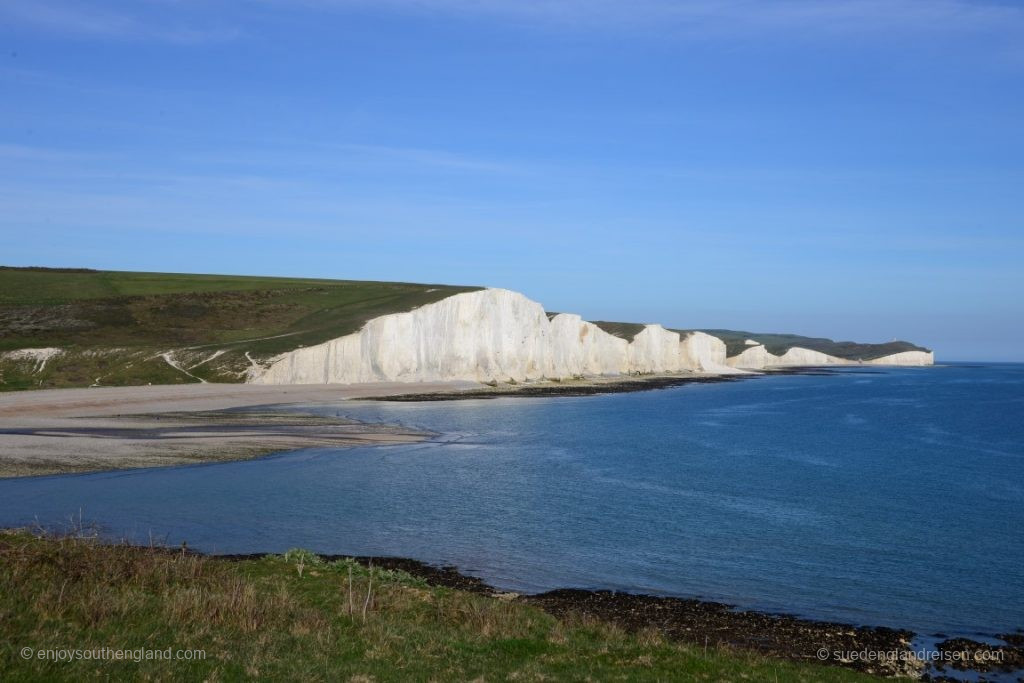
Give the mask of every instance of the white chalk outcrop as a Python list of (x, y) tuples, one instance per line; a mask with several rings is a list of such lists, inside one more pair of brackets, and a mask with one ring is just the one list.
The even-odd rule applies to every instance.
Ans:
[(645, 325), (643, 330), (636, 334), (628, 346), (629, 352), (629, 367), (632, 372), (672, 373), (681, 371), (680, 337), (679, 333), (669, 331), (659, 325)]
[(727, 358), (727, 365), (731, 367), (752, 370), (762, 369), (777, 364), (779, 357), (769, 353), (764, 345), (759, 344), (755, 346), (749, 346), (743, 350), (740, 354)]
[(871, 360), (863, 361), (864, 364), (879, 365), (920, 366), (927, 366), (934, 365), (934, 353), (930, 351), (915, 351), (917, 350), (897, 353)]
[(813, 350), (800, 347), (792, 347), (780, 356), (769, 353), (764, 345), (745, 348), (741, 353), (727, 359), (728, 366), (749, 370), (760, 370), (775, 367), (802, 367), (836, 365), (859, 365), (863, 364), (876, 365), (924, 366), (934, 364), (933, 351), (906, 351), (874, 359), (861, 361), (841, 358)]
[(843, 359), (819, 351), (798, 347), (791, 347), (784, 352), (781, 356), (776, 356), (776, 364), (783, 366), (817, 366), (844, 363)]
[(4, 360), (28, 362), (33, 364), (32, 374), (36, 374), (42, 371), (50, 360), (63, 354), (63, 348), (47, 347), (45, 348), (31, 348), (21, 349), (0, 353), (0, 360)]
[(409, 312), (382, 316), (371, 320), (358, 332), (314, 346), (286, 353), (253, 381), (266, 384), (351, 383), (382, 381), (432, 381), (445, 380), (498, 381), (541, 379), (550, 363), (548, 335), (552, 326), (541, 305), (511, 291), (493, 289), (459, 294)]
[(717, 374), (733, 374), (744, 371), (727, 365), (727, 348), (725, 342), (718, 338), (703, 332), (689, 332), (680, 342), (680, 351), (681, 363), (687, 368), (702, 372)]
[(464, 380), (483, 382), (521, 381), (638, 373), (727, 372), (724, 343), (708, 334), (692, 333), (681, 339), (679, 333), (649, 324), (631, 342), (613, 335), (573, 314), (559, 314), (549, 320), (541, 305), (515, 292), (499, 289), (487, 289), (455, 295), (406, 313), (390, 314), (368, 321), (361, 331), (314, 346), (282, 354), (265, 369), (256, 369), (249, 381), (264, 384), (351, 383), (382, 381), (419, 381)]
[(386, 315), (368, 321), (360, 331), (318, 345), (287, 352), (271, 360), (267, 367), (253, 363), (248, 382), (267, 384), (297, 384), (389, 382), (422, 382), (452, 380), (500, 382), (639, 374), (693, 372), (719, 374), (738, 373), (782, 364), (797, 365), (830, 364), (841, 360), (805, 349), (791, 349), (781, 357), (769, 354), (763, 345), (750, 346), (737, 357), (726, 359), (726, 343), (701, 331), (682, 334), (649, 324), (631, 340), (621, 339), (574, 314), (558, 314), (549, 319), (541, 305), (518, 293), (498, 288), (458, 294), (404, 313)]
[(606, 332), (592, 323), (583, 320), (578, 314), (558, 314), (552, 318), (548, 333), (549, 363), (546, 368), (546, 377), (566, 377), (612, 375), (629, 373), (629, 342)]

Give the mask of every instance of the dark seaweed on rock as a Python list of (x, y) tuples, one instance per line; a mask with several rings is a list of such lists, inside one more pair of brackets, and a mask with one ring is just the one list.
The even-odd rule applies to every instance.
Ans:
[(832, 657), (832, 653), (868, 651), (883, 652), (909, 651), (913, 632), (882, 627), (859, 627), (846, 624), (806, 620), (791, 616), (734, 610), (730, 605), (705, 601), (601, 591), (563, 589), (522, 598), (527, 602), (538, 606), (559, 617), (577, 614), (612, 622), (630, 631), (654, 628), (671, 638), (711, 646), (728, 646), (751, 650), (772, 656), (796, 660), (820, 660), (818, 652), (826, 648), (830, 654), (824, 661), (874, 674), (916, 676), (922, 667), (912, 660), (868, 661), (844, 661)]
[(948, 655), (956, 655), (947, 666), (959, 670), (971, 670), (983, 672), (994, 671), (1013, 671), (1024, 670), (1024, 649), (1020, 635), (1008, 634), (1000, 637), (1009, 645), (994, 645), (965, 638), (951, 638), (938, 643), (937, 650)]
[[(691, 384), (705, 384), (740, 381), (763, 377), (764, 374), (743, 374), (739, 375), (699, 376), (636, 376), (613, 380), (585, 380), (581, 382), (564, 382), (552, 381), (534, 384), (505, 384), (466, 391), (442, 392), (419, 394), (415, 393), (373, 397), (364, 400), (406, 402), (487, 399), (506, 397), (584, 396), (615, 393), (624, 393), (664, 389)], [(836, 374), (834, 370), (818, 368), (786, 368), (768, 370), (765, 374), (785, 374), (818, 375)]]

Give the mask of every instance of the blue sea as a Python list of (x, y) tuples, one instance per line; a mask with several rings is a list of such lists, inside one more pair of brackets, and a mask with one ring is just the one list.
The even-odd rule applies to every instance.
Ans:
[(301, 450), (246, 462), (0, 481), (0, 525), (59, 524), (71, 515), (98, 524), (108, 536), (148, 543), (150, 537), (215, 553), (280, 552), (297, 546), (328, 554), (395, 555), (455, 566), (500, 588), (523, 592), (579, 587), (712, 599), (742, 607), (860, 624), (902, 627), (926, 634), (995, 634), (1024, 627), (1024, 364), (957, 364), (928, 368), (851, 368), (824, 375), (785, 375), (626, 394), (409, 403), (342, 402), (303, 408), (324, 414), (425, 428), (440, 435), (425, 443), (399, 446)]

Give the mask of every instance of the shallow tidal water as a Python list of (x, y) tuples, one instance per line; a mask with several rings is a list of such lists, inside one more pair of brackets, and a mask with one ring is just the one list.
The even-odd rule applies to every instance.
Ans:
[(743, 607), (837, 621), (908, 628), (921, 633), (992, 634), (1024, 628), (1024, 364), (958, 364), (929, 368), (849, 368), (827, 375), (790, 375), (626, 394), (412, 403), (345, 402), (304, 408), (315, 412), (427, 428), (441, 436), (422, 444), (348, 449), (309, 449), (246, 462), (0, 481), (0, 526), (58, 525), (72, 516), (98, 524), (108, 536), (146, 543), (152, 538), (215, 553), (280, 552), (297, 546), (328, 554), (395, 555), (455, 566), (503, 589), (531, 592), (561, 587), (599, 588), (720, 600)]

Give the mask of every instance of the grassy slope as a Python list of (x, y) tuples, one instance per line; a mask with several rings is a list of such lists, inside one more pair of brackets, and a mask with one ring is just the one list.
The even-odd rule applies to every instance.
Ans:
[[(423, 284), (283, 278), (97, 271), (0, 268), (0, 352), (25, 348), (58, 347), (70, 350), (36, 373), (33, 362), (5, 363), (0, 389), (88, 385), (101, 376), (103, 384), (177, 383), (198, 381), (168, 365), (158, 354), (171, 349), (184, 349), (181, 360), (193, 375), (216, 381), (240, 381), (240, 374), (249, 364), (245, 352), (259, 359), (357, 331), (370, 318), (418, 307), (473, 288)], [(191, 365), (210, 357), (218, 349), (225, 353), (192, 369)]]
[[(273, 680), (443, 681), (466, 680), (663, 680), (867, 681), (872, 679), (848, 670), (770, 660), (743, 652), (699, 648), (667, 641), (655, 633), (628, 634), (607, 624), (576, 618), (559, 621), (531, 606), (429, 585), (402, 572), (369, 570), (351, 561), (327, 563), (302, 551), (256, 560), (234, 561), (65, 538), (39, 539), (25, 533), (0, 532), (0, 679), (5, 681), (114, 679), (211, 680), (262, 678)], [(32, 650), (89, 648), (206, 650), (203, 661), (91, 661), (49, 662), (20, 656), (24, 647)]]

